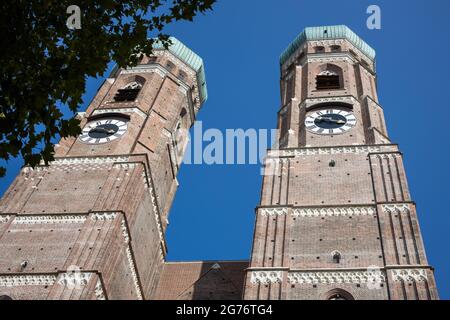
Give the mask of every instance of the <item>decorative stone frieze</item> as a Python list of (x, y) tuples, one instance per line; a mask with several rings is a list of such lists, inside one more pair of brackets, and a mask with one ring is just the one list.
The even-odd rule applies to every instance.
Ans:
[(278, 207), (274, 208), (263, 208), (259, 209), (260, 214), (263, 216), (278, 216), (287, 215), (288, 211), (288, 208), (286, 207)]
[[(24, 174), (28, 174), (32, 172), (49, 171), (63, 171), (86, 170), (92, 170), (103, 169), (107, 168), (113, 164), (117, 162), (126, 162), (131, 158), (126, 156), (107, 156), (105, 157), (83, 157), (63, 158), (59, 158), (49, 163), (49, 166), (44, 166), (43, 162), (41, 165), (34, 168), (30, 167), (25, 167), (21, 170)], [(41, 179), (44, 177), (36, 177)]]
[(283, 279), (283, 272), (281, 271), (272, 270), (268, 270), (266, 271), (253, 271), (251, 274), (251, 283), (256, 284), (266, 284), (281, 283)]
[(289, 283), (294, 284), (341, 284), (339, 283), (357, 284), (376, 283), (385, 282), (386, 278), (384, 272), (380, 271), (338, 271), (334, 272), (292, 272), (288, 273), (288, 279)]
[(0, 223), (6, 223), (10, 220), (11, 216), (9, 215), (0, 215)]
[(86, 219), (86, 215), (69, 215), (59, 214), (57, 215), (37, 215), (17, 216), (13, 219), (12, 224), (58, 224), (56, 223), (63, 224), (74, 224), (72, 223), (79, 224), (83, 223)]
[(391, 270), (391, 274), (393, 279), (393, 281), (398, 282), (400, 281), (409, 283), (414, 282), (420, 282), (427, 281), (427, 273), (425, 269), (394, 269), (396, 270)]
[(33, 285), (39, 286), (52, 285), (55, 283), (57, 276), (55, 275), (4, 275), (0, 277), (0, 286), (8, 287), (19, 286), (35, 286)]
[(137, 294), (139, 300), (143, 300), (143, 298), (141, 288), (139, 284), (136, 268), (133, 257), (132, 256), (130, 245), (128, 245), (126, 249), (127, 260), (128, 260), (130, 267), (131, 273)]
[(95, 221), (102, 221), (113, 220), (117, 217), (118, 213), (114, 212), (96, 212), (91, 215), (91, 219)]
[(409, 204), (383, 204), (382, 207), (383, 212), (391, 214), (392, 213), (409, 213), (410, 211), (410, 209)]
[(102, 284), (100, 280), (101, 279), (98, 279), (95, 288), (95, 295), (97, 300), (106, 300), (105, 294), (104, 293), (104, 289)]
[(291, 149), (271, 150), (268, 153), (268, 157), (274, 157), (272, 158), (283, 157), (296, 157), (314, 155), (321, 155), (344, 154), (366, 154), (376, 152), (380, 152), (382, 149), (378, 146), (344, 146), (342, 147), (332, 147), (310, 148)]
[(76, 271), (77, 272), (68, 272), (59, 274), (57, 282), (59, 284), (69, 288), (76, 289), (80, 289), (80, 287), (85, 286), (86, 286), (91, 278), (92, 274), (93, 273)]
[(292, 216), (297, 217), (313, 217), (336, 216), (363, 216), (370, 215), (372, 216), (376, 214), (376, 209), (372, 206), (351, 206), (347, 207), (326, 207), (294, 208), (292, 211)]

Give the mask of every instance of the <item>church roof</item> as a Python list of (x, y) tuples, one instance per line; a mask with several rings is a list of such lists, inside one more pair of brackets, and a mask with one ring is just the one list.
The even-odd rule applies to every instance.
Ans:
[(193, 261), (189, 262), (165, 262), (154, 298), (156, 300), (208, 300), (212, 299), (217, 300), (238, 300), (242, 299), (246, 270), (249, 264), (249, 261)]
[[(202, 58), (189, 48), (180, 41), (174, 37), (170, 37), (172, 44), (168, 48), (169, 52), (170, 52), (188, 65), (196, 72), (200, 95), (201, 103), (207, 100), (207, 89), (206, 80), (203, 61)], [(153, 47), (156, 49), (164, 49), (163, 43), (159, 42), (155, 42)]]
[(375, 59), (375, 50), (371, 47), (350, 29), (344, 25), (337, 25), (333, 26), (306, 27), (289, 45), (280, 56), (280, 65), (287, 61), (292, 54), (307, 41), (335, 39), (345, 39), (352, 43), (356, 47), (360, 50), (368, 57), (373, 60)]

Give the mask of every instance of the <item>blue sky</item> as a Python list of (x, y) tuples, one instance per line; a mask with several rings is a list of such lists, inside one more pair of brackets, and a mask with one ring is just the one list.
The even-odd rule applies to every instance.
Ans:
[[(209, 98), (197, 118), (203, 122), (204, 129), (211, 128), (275, 128), (276, 114), (279, 107), (279, 55), (305, 26), (346, 24), (377, 51), (378, 92), (385, 112), (390, 138), (402, 149), (412, 197), (417, 203), (420, 222), (429, 261), (436, 269), (436, 278), (441, 298), (450, 299), (450, 217), (448, 208), (450, 171), (448, 79), (450, 72), (450, 32), (448, 24), (450, 2), (446, 0), (411, 1), (401, 0), (392, 1), (336, 0), (306, 1), (301, 0), (255, 1), (221, 0), (215, 7), (214, 11), (196, 19), (194, 23), (178, 23), (166, 29), (204, 58)], [(254, 221), (254, 209), (259, 199), (261, 179), (259, 165), (184, 165), (179, 174), (180, 186), (172, 208), (167, 238), (169, 249), (169, 260), (247, 259), (250, 253)], [(366, 26), (366, 8), (372, 4), (380, 5), (382, 14), (382, 30), (369, 30)], [(4, 192), (19, 170), (21, 160), (8, 163), (8, 175), (0, 181), (0, 195)], [(102, 79), (89, 79), (83, 110), (93, 97)]]

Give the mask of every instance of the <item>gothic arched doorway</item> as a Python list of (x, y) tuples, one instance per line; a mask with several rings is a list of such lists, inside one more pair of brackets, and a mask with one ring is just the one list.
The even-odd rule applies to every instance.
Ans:
[(328, 291), (325, 295), (325, 300), (355, 300), (353, 296), (348, 292), (342, 289), (335, 289)]

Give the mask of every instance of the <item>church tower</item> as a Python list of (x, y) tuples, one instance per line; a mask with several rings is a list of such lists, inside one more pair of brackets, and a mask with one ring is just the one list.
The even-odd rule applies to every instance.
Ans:
[(374, 50), (346, 26), (326, 26), (305, 29), (288, 47), (281, 56), (281, 107), (278, 113), (278, 149), (269, 150), (266, 161), (260, 203), (256, 210), (256, 220), (250, 265), (247, 271), (244, 299), (438, 299), (433, 270), (427, 261), (418, 222), (415, 205), (410, 196), (401, 153), (397, 145), (390, 140), (386, 128), (382, 107), (378, 102)]
[(203, 63), (201, 58), (175, 38), (171, 38), (172, 44), (167, 50), (157, 43), (153, 56), (143, 58), (137, 66), (129, 69), (117, 69), (103, 83), (86, 111), (79, 114), (83, 131), (79, 137), (61, 141), (57, 147), (55, 160), (50, 166), (24, 167), (0, 202), (0, 297), (8, 299), (153, 299), (167, 251), (164, 235), (168, 222), (168, 215), (178, 184), (176, 178), (187, 143), (187, 133), (207, 96)]

